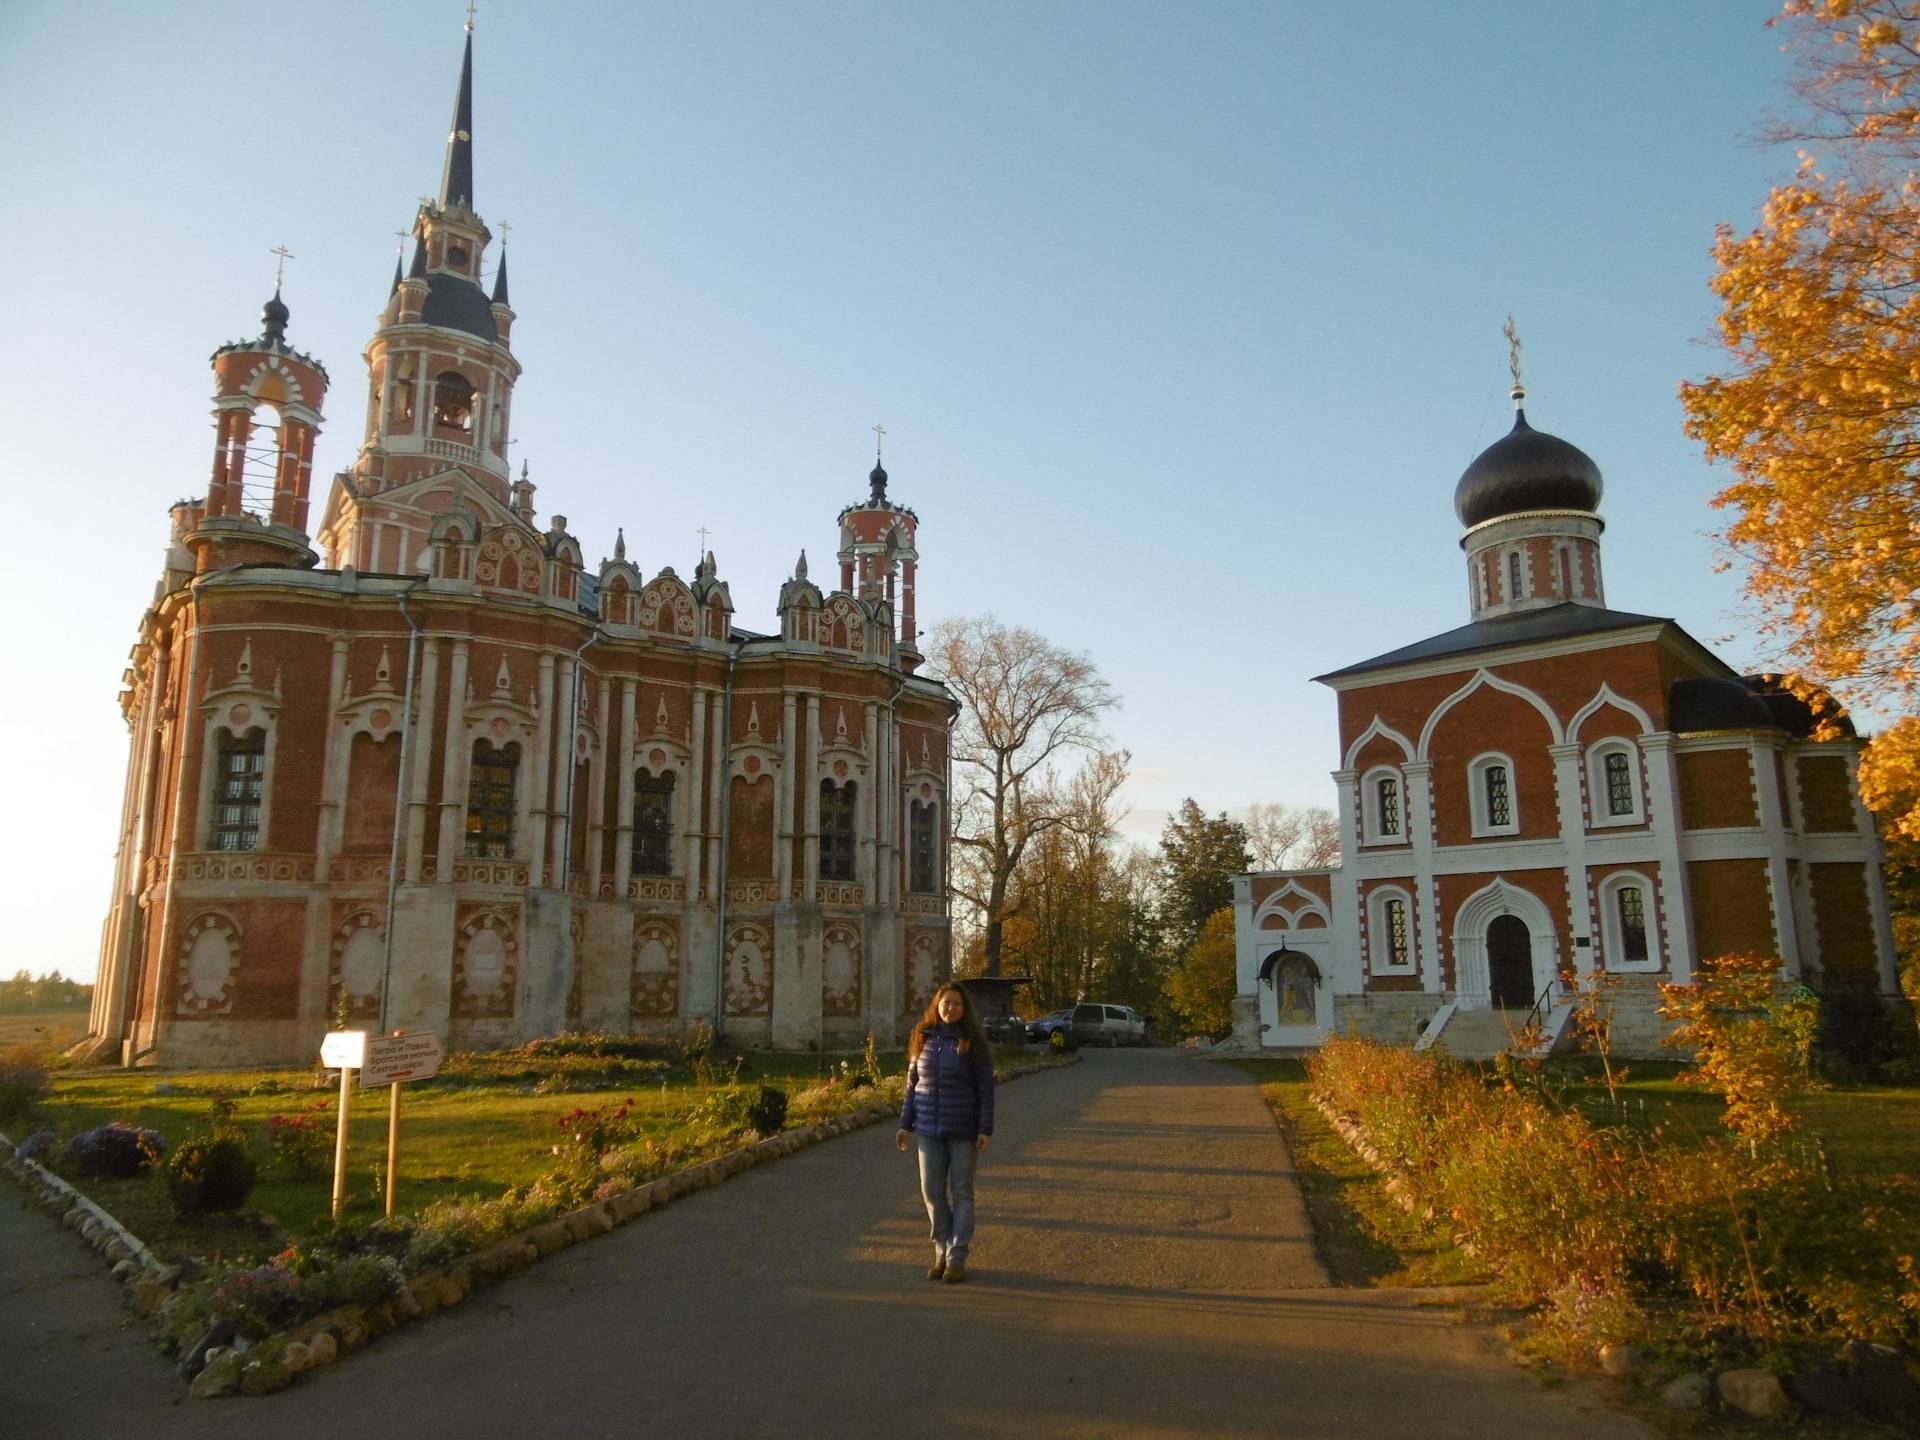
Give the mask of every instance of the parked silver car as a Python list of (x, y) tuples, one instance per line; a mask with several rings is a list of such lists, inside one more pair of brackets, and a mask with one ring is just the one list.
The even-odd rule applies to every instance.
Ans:
[(1071, 1021), (1074, 1037), (1081, 1045), (1143, 1045), (1147, 1043), (1145, 1020), (1128, 1007), (1094, 1003), (1082, 1003), (1075, 1006)]

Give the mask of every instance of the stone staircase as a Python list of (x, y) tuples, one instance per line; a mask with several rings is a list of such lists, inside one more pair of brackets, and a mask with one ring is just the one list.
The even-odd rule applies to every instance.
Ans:
[[(1448, 1007), (1452, 1013), (1435, 1017), (1439, 1024), (1422, 1037), (1421, 1049), (1432, 1043), (1444, 1048), (1453, 1058), (1465, 1060), (1490, 1060), (1502, 1052), (1520, 1050), (1520, 1032), (1529, 1017), (1527, 1010), (1467, 1010)], [(1570, 1043), (1571, 1001), (1562, 999), (1544, 1021), (1544, 1035), (1533, 1053), (1537, 1056), (1550, 1055)]]

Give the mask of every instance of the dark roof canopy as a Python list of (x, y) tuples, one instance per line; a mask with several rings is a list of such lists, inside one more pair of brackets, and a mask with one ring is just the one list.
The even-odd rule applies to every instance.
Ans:
[(1644, 625), (1671, 625), (1669, 619), (1570, 603), (1563, 604), (1479, 621), (1314, 678), (1322, 682), (1419, 661), (1495, 649), (1518, 644), (1598, 633)]
[(1604, 489), (1597, 465), (1582, 450), (1559, 438), (1531, 428), (1520, 410), (1511, 431), (1477, 456), (1457, 482), (1454, 503), (1461, 524), (1469, 528), (1502, 516), (1538, 510), (1596, 511)]

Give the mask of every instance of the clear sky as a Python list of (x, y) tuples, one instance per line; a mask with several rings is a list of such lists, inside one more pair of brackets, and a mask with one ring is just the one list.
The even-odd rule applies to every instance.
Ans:
[[(517, 456), (596, 561), (621, 525), (641, 567), (690, 569), (705, 525), (745, 628), (772, 630), (774, 595), (802, 546), (829, 570), (838, 509), (864, 494), (875, 421), (885, 422), (893, 497), (921, 515), (920, 615), (991, 611), (1093, 655), (1126, 699), (1110, 728), (1135, 757), (1128, 834), (1148, 839), (1184, 794), (1215, 810), (1262, 800), (1332, 803), (1334, 697), (1308, 677), (1466, 622), (1467, 590), (1450, 493), (1461, 469), (1509, 425), (1503, 319), (1513, 311), (1526, 343), (1530, 420), (1586, 448), (1605, 472), (1607, 594), (1614, 607), (1673, 616), (1739, 666), (1755, 655), (1733, 574), (1715, 574), (1708, 496), (1721, 482), (1681, 432), (1675, 382), (1713, 367), (1709, 251), (1716, 222), (1744, 228), (1792, 158), (1750, 141), (1785, 69), (1769, 0), (1379, 4), (490, 2), (476, 17), (476, 202), (488, 222), (511, 221)], [(456, 2), (113, 4), (6, 0), (0, 13), (0, 424), (13, 525), (3, 738), (10, 795), (0, 841), (9, 942), (0, 964), (91, 975), (110, 883), (128, 737), (114, 701), (136, 622), (158, 579), (169, 502), (204, 492), (211, 450), (209, 353), (258, 329), (278, 244), (288, 247), (289, 338), (333, 375), (313, 500), (359, 443), (367, 342), (417, 197), (437, 188), (465, 13)]]

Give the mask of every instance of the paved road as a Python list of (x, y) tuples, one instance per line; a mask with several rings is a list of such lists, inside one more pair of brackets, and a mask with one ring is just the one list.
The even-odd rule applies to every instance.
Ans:
[[(863, 1436), (1212, 1437), (1239, 1436), (1614, 1440), (1654, 1433), (1565, 1391), (1549, 1392), (1510, 1363), (1492, 1336), (1398, 1292), (1333, 1290), (1314, 1256), (1289, 1157), (1256, 1089), (1238, 1073), (1170, 1052), (1096, 1052), (1072, 1070), (1024, 1079), (1003, 1092), (1000, 1136), (980, 1172), (981, 1223), (968, 1284), (944, 1287), (923, 1279), (929, 1253), (910, 1157), (895, 1152), (890, 1127), (878, 1126), (754, 1170), (542, 1264), (429, 1323), (408, 1328), (277, 1396), (257, 1401), (173, 1403), (180, 1390), (155, 1364), (125, 1352), (115, 1383), (73, 1400), (74, 1346), (49, 1357), (38, 1391), (52, 1406), (8, 1436), (276, 1437), (455, 1436), (706, 1437)], [(12, 1389), (20, 1369), (0, 1361), (0, 1394)]]

